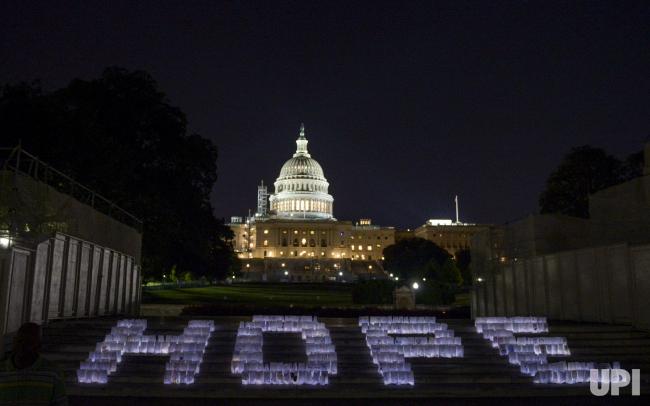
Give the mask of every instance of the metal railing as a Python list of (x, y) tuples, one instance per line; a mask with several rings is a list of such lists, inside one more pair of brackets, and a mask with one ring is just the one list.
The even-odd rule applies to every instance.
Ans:
[(20, 145), (13, 148), (0, 148), (0, 162), (2, 170), (9, 171), (26, 176), (50, 186), (62, 193), (66, 194), (119, 221), (134, 227), (141, 232), (143, 223), (141, 219), (132, 214), (98, 193), (83, 185), (64, 173), (52, 167), (26, 151)]

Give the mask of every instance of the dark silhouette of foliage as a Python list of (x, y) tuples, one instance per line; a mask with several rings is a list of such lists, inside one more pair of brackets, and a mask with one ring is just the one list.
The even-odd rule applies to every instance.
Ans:
[(384, 258), (384, 266), (385, 270), (399, 277), (400, 282), (407, 283), (411, 280), (419, 280), (426, 275), (427, 267), (432, 260), (441, 265), (452, 256), (448, 252), (429, 240), (418, 238), (402, 239), (396, 243), (385, 248), (383, 252)]
[(461, 276), (463, 280), (463, 285), (468, 286), (472, 284), (472, 276), (470, 264), (471, 262), (471, 251), (468, 249), (462, 249), (464, 250), (457, 251), (455, 255), (456, 264), (460, 272)]
[(590, 194), (640, 175), (642, 170), (642, 156), (633, 153), (624, 163), (608, 154), (602, 149), (589, 146), (579, 146), (571, 149), (569, 153), (565, 156), (557, 169), (551, 173), (546, 183), (546, 188), (540, 196), (539, 201), (541, 213), (556, 213), (585, 218), (589, 218), (588, 203), (588, 198)]
[(417, 294), (417, 299), (418, 303), (434, 305), (448, 305), (454, 302), (455, 296), (463, 282), (460, 271), (457, 266), (455, 261), (450, 256), (441, 265), (432, 259), (427, 265), (425, 271), (426, 282), (420, 282), (420, 288)]
[(129, 71), (114, 67), (106, 69), (99, 78), (91, 80), (76, 79), (64, 88), (49, 92), (43, 91), (38, 82), (4, 86), (0, 94), (0, 122), (4, 146), (16, 145), (20, 140), (26, 150), (115, 202), (115, 203), (144, 220), (142, 265), (146, 277), (157, 278), (175, 266), (177, 271), (220, 278), (233, 270), (233, 252), (223, 240), (232, 237), (232, 232), (220, 221), (215, 219), (209, 197), (217, 176), (217, 148), (210, 140), (188, 131), (186, 117), (180, 109), (171, 105), (152, 77), (144, 71)]
[(369, 280), (367, 281), (360, 281), (355, 284), (352, 289), (352, 301), (356, 304), (393, 304), (393, 291), (395, 287), (395, 283), (390, 280)]
[(622, 163), (619, 175), (621, 182), (629, 180), (643, 175), (643, 170), (645, 165), (644, 154), (643, 150), (629, 155)]

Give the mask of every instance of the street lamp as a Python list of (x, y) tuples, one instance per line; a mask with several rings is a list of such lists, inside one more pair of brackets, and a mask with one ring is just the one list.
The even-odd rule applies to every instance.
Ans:
[(0, 237), (0, 247), (4, 248), (8, 248), (11, 242), (10, 238), (6, 237)]
[(419, 289), (419, 284), (416, 282), (415, 281), (412, 285), (412, 288), (415, 290)]

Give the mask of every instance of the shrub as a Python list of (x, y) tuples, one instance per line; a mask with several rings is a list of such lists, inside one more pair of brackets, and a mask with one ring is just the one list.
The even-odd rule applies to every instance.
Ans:
[(395, 286), (393, 282), (388, 280), (369, 280), (367, 281), (362, 281), (358, 282), (353, 286), (352, 293), (352, 299), (355, 304), (393, 304), (393, 291)]

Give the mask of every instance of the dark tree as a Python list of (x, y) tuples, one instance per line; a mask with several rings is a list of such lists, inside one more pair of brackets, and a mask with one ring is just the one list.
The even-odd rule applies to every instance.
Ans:
[(457, 251), (455, 255), (456, 264), (460, 272), (464, 285), (472, 285), (472, 277), (470, 265), (471, 261), (471, 253), (469, 249), (462, 249), (464, 250)]
[(621, 182), (629, 180), (643, 175), (643, 171), (645, 165), (644, 152), (640, 151), (629, 155), (622, 163), (620, 171), (619, 176)]
[(187, 121), (183, 111), (171, 105), (150, 74), (139, 71), (132, 72), (117, 68), (107, 68), (99, 79), (87, 80), (74, 79), (67, 87), (51, 92), (42, 91), (38, 83), (5, 86), (0, 94), (0, 124), (5, 146), (17, 145), (20, 139), (24, 148), (58, 169), (110, 199), (120, 206), (143, 219), (143, 269), (147, 277), (157, 277), (175, 267), (179, 273), (190, 271), (194, 274), (221, 277), (231, 270), (233, 252), (223, 240), (232, 237), (230, 230), (214, 217), (209, 195), (217, 178), (217, 148), (210, 140), (187, 131)]
[(455, 262), (449, 257), (442, 265), (438, 265), (435, 261), (431, 261), (427, 269), (428, 280), (422, 293), (431, 295), (432, 304), (439, 304), (448, 305), (454, 302), (456, 293), (463, 282), (460, 272)]
[(585, 218), (589, 218), (588, 201), (589, 195), (620, 182), (622, 163), (617, 159), (601, 149), (588, 146), (574, 147), (564, 158), (557, 169), (550, 175), (546, 183), (546, 188), (540, 196), (539, 201), (541, 213), (556, 213)]
[(396, 243), (385, 248), (383, 252), (384, 258), (384, 268), (389, 272), (400, 278), (400, 281), (407, 282), (412, 279), (420, 279), (426, 275), (428, 264), (432, 261), (441, 266), (451, 256), (448, 252), (429, 240), (418, 238), (402, 239)]

